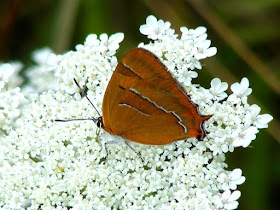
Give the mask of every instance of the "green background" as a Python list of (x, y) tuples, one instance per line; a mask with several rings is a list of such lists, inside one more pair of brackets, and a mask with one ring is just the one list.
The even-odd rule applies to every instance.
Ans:
[(171, 22), (172, 26), (179, 33), (180, 26), (186, 26), (190, 28), (195, 28), (201, 25), (208, 29), (208, 36), (214, 46), (218, 47), (218, 54), (214, 57), (203, 60), (203, 70), (199, 72), (200, 76), (194, 81), (209, 89), (211, 78), (216, 77), (231, 84), (246, 76), (249, 80), (253, 93), (249, 98), (249, 104), (257, 103), (262, 109), (262, 113), (269, 113), (275, 118), (269, 125), (269, 129), (261, 130), (249, 148), (237, 148), (234, 153), (227, 154), (227, 161), (230, 170), (237, 168), (241, 168), (247, 181), (238, 188), (242, 193), (239, 203), (239, 209), (279, 209), (280, 167), (280, 129), (279, 122), (280, 90), (279, 73), (280, 57), (280, 0), (210, 0), (206, 1), (198, 0), (52, 0), (1, 0), (0, 5), (0, 62), (7, 62), (13, 60), (19, 60), (26, 64), (26, 68), (32, 64), (31, 53), (36, 49), (47, 46), (52, 48), (57, 53), (63, 53), (70, 50), (75, 50), (76, 45), (83, 42), (88, 34), (93, 33), (97, 34), (106, 33), (110, 35), (117, 32), (124, 32), (125, 38), (117, 55), (119, 57), (129, 50), (137, 46), (139, 42), (148, 42), (146, 38), (139, 33), (139, 26), (144, 24), (147, 16), (153, 14), (159, 19)]

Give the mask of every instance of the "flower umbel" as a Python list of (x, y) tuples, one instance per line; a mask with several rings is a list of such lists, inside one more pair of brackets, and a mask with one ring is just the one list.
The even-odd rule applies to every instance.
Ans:
[(0, 150), (0, 207), (8, 209), (30, 208), (35, 209), (68, 208), (81, 209), (155, 209), (235, 209), (238, 205), (238, 198), (242, 195), (236, 188), (246, 180), (241, 169), (227, 170), (225, 154), (233, 151), (237, 147), (247, 147), (255, 139), (259, 129), (267, 127), (272, 118), (269, 114), (260, 114), (261, 108), (257, 105), (249, 105), (246, 100), (252, 91), (249, 87), (249, 80), (245, 78), (231, 86), (233, 93), (228, 96), (225, 92), (229, 85), (217, 78), (212, 79), (210, 90), (192, 83), (192, 79), (197, 77), (199, 71), (194, 71), (202, 68), (200, 61), (217, 53), (216, 47), (210, 47), (211, 42), (207, 39), (206, 28), (188, 29), (182, 26), (180, 39), (168, 22), (158, 20), (153, 16), (148, 16), (145, 25), (140, 27), (140, 32), (152, 40), (149, 44), (138, 44), (154, 53), (165, 63), (170, 72), (187, 91), (192, 101), (198, 105), (202, 115), (213, 115), (205, 124), (208, 134), (202, 142), (192, 138), (163, 146), (151, 146), (131, 143), (132, 147), (144, 158), (144, 165), (134, 152), (128, 149), (125, 144), (115, 144), (108, 147), (110, 153), (107, 163), (103, 164), (106, 152), (100, 149), (99, 142), (103, 143), (116, 138), (110, 135), (104, 135), (104, 130), (98, 135), (96, 125), (90, 121), (76, 121), (65, 123), (54, 122), (55, 119), (88, 118), (98, 116), (87, 100), (81, 96), (79, 90), (72, 82), (75, 77), (101, 114), (101, 105), (106, 87), (117, 64), (115, 54), (124, 36), (121, 32), (110, 36), (103, 34), (99, 36), (92, 34), (87, 37), (85, 43), (77, 46), (75, 50), (62, 55), (42, 53), (34, 57), (42, 71), (53, 72), (57, 82), (41, 89), (34, 85), (39, 97), (29, 97), (27, 91), (28, 105), (20, 106), (23, 95), (18, 89), (7, 89), (12, 73), (7, 77), (0, 76), (0, 94), (6, 97), (1, 97), (0, 116), (1, 133)]

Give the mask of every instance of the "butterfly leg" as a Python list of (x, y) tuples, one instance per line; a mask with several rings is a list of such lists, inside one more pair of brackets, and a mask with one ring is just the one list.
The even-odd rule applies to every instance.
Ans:
[(135, 152), (137, 156), (141, 159), (142, 163), (144, 163), (144, 160), (142, 158), (135, 150), (129, 143), (127, 140), (124, 140), (125, 144), (133, 151)]
[(100, 147), (99, 153), (100, 151), (101, 153), (102, 147), (102, 143), (100, 141), (99, 136), (100, 132), (100, 128), (96, 130), (97, 141)]
[[(105, 149), (106, 153), (106, 157), (104, 163), (105, 164), (107, 162), (109, 154), (108, 150), (107, 145), (111, 144), (115, 144), (120, 143), (120, 140), (112, 140), (114, 141), (109, 141), (104, 144)], [(144, 160), (143, 159), (135, 150), (129, 143), (127, 140), (124, 140), (125, 144), (134, 152), (135, 152), (138, 157), (140, 158), (143, 163), (144, 163)]]
[(105, 149), (106, 153), (106, 157), (104, 163), (105, 164), (107, 162), (109, 154), (107, 146), (109, 144), (116, 144), (120, 143), (120, 140), (111, 140), (113, 141), (109, 141), (104, 144)]

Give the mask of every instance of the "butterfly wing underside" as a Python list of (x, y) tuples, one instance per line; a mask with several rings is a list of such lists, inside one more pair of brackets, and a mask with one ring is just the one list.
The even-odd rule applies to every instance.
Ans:
[(167, 70), (166, 66), (152, 53), (142, 48), (137, 48), (128, 52), (120, 61), (109, 83), (104, 96), (102, 109), (103, 115), (103, 128), (108, 132), (114, 135), (118, 135), (135, 142), (152, 145), (163, 145), (178, 140), (191, 137), (204, 137), (204, 132), (201, 126), (202, 122), (212, 116), (203, 116), (198, 113), (196, 105), (193, 104), (183, 89), (173, 78)]

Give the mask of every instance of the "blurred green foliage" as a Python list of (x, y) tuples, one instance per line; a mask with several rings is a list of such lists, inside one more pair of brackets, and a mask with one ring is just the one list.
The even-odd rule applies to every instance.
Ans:
[(74, 50), (76, 45), (83, 42), (88, 34), (93, 33), (98, 34), (105, 33), (112, 34), (118, 32), (125, 32), (125, 39), (121, 45), (118, 56), (122, 55), (128, 50), (137, 46), (139, 42), (147, 42), (146, 38), (139, 33), (139, 26), (145, 23), (145, 19), (150, 13), (161, 19), (171, 22), (172, 26), (179, 33), (179, 26), (185, 26), (195, 28), (201, 25), (207, 27), (209, 37), (212, 41), (212, 45), (218, 47), (218, 54), (213, 58), (208, 59), (204, 62), (204, 68), (196, 82), (208, 87), (212, 77), (218, 77), (231, 84), (246, 76), (250, 81), (253, 93), (249, 99), (249, 103), (256, 103), (262, 107), (262, 113), (270, 113), (275, 119), (269, 124), (269, 129), (261, 130), (256, 139), (248, 149), (239, 148), (233, 153), (227, 156), (230, 169), (241, 168), (246, 178), (246, 182), (239, 187), (242, 193), (239, 209), (279, 209), (278, 192), (280, 185), (280, 129), (279, 125), (280, 85), (279, 79), (280, 53), (279, 49), (280, 43), (280, 0), (247, 0), (243, 1), (233, 0), (137, 0), (62, 0), (58, 1), (52, 0), (1, 0), (0, 5), (0, 62), (7, 62), (13, 60), (19, 60), (28, 66), (31, 62), (30, 56), (34, 50), (48, 45), (57, 53), (63, 53), (70, 50)]

